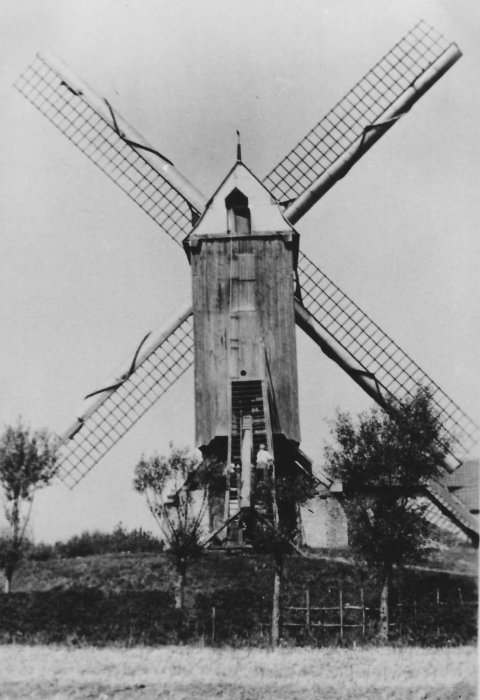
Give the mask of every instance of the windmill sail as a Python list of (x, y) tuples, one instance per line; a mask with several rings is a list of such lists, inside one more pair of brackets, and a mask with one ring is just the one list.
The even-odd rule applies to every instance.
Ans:
[(320, 327), (319, 340), (324, 342), (327, 353), (330, 348), (334, 351), (331, 355), (342, 365), (342, 360), (332, 346), (332, 342), (341, 348), (354, 362), (350, 373), (378, 402), (390, 395), (399, 400), (412, 395), (419, 384), (429, 387), (432, 392), (432, 400), (452, 444), (452, 452), (458, 463), (463, 460), (478, 441), (480, 429), (469, 416), (386, 334), (304, 254), (300, 254), (298, 264), (299, 279), (302, 291), (302, 303)]
[(419, 99), (461, 55), (457, 46), (448, 42), (424, 21), (420, 22), (400, 40), (307, 134), (265, 178), (264, 183), (278, 201), (286, 207), (285, 216), (293, 225), (339, 178), (344, 176), (356, 161)]
[(59, 475), (68, 486), (72, 487), (82, 479), (96, 464), (193, 363), (193, 334), (191, 309), (189, 308), (170, 326), (150, 341), (149, 345), (136, 357), (136, 362), (116, 385), (107, 387), (103, 392), (94, 392), (91, 405), (65, 433), (59, 450)]
[(74, 144), (134, 201), (171, 237), (178, 242), (183, 239), (202, 210), (205, 199), (173, 166), (165, 157), (158, 153), (105, 101), (100, 100), (86, 85), (80, 83), (79, 79), (70, 75), (66, 67), (58, 67), (55, 59), (46, 59), (39, 55), (15, 83), (15, 87)]

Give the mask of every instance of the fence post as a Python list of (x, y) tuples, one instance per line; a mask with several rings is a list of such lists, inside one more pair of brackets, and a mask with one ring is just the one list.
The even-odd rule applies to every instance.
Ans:
[(341, 585), (339, 588), (339, 606), (340, 628), (340, 639), (343, 640), (343, 591)]
[(361, 597), (362, 613), (362, 633), (365, 638), (366, 630), (366, 615), (364, 599), (364, 591), (363, 587), (361, 587), (360, 592)]
[(306, 591), (306, 602), (305, 625), (307, 634), (310, 634), (311, 628), (311, 619), (310, 596), (310, 591), (309, 586), (307, 586)]
[(397, 612), (397, 627), (399, 635), (401, 635), (402, 631), (403, 611), (403, 605), (401, 596), (401, 592), (400, 589), (398, 593)]
[(216, 610), (215, 606), (212, 606), (211, 613), (211, 623), (212, 621), (211, 630), (211, 644), (213, 645), (215, 641), (215, 635), (216, 629), (215, 631), (216, 614)]
[(459, 601), (461, 606), (463, 606), (464, 602), (462, 592), (462, 590), (460, 586), (458, 588)]

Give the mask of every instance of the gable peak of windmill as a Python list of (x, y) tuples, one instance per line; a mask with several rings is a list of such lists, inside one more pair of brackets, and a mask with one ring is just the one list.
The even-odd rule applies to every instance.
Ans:
[(283, 216), (281, 208), (264, 185), (241, 160), (237, 161), (212, 196), (198, 222), (186, 240), (191, 244), (201, 238), (216, 236), (227, 236), (240, 237), (252, 235), (266, 235), (274, 233), (293, 233), (293, 229)]

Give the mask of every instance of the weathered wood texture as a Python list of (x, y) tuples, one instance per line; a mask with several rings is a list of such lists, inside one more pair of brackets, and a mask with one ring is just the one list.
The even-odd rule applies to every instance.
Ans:
[(229, 425), (229, 385), (232, 380), (266, 379), (267, 361), (277, 405), (281, 432), (289, 439), (299, 443), (298, 391), (293, 286), (294, 247), (292, 232), (235, 237), (215, 237), (203, 239), (199, 245), (191, 248), (193, 288), (195, 355), (196, 437), (197, 446), (206, 446), (215, 436), (228, 435)]

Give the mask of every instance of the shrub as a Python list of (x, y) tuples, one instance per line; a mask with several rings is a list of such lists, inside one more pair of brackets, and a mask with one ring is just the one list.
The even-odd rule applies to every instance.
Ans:
[(31, 547), (29, 557), (35, 560), (42, 561), (55, 557), (66, 558), (118, 553), (162, 552), (165, 545), (150, 533), (140, 528), (128, 531), (119, 523), (111, 534), (96, 530), (91, 532), (87, 531), (72, 537), (65, 542), (58, 542), (52, 546), (41, 543)]

